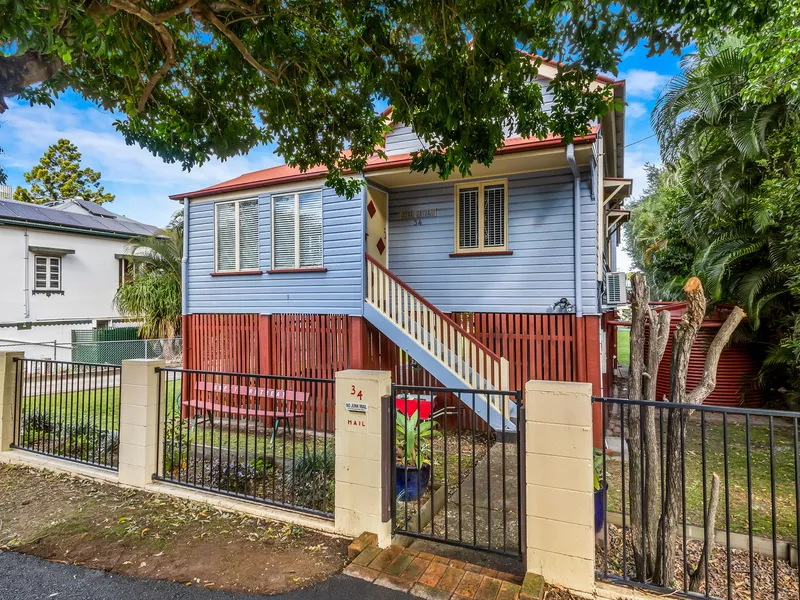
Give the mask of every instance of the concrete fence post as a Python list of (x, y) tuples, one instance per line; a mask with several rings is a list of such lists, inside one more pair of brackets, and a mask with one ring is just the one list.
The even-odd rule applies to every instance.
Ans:
[(383, 486), (390, 484), (382, 480), (382, 453), (383, 449), (381, 399), (391, 393), (391, 372), (346, 370), (335, 373), (336, 440), (335, 449), (335, 529), (337, 533), (350, 537), (356, 537), (365, 531), (377, 534), (379, 546), (384, 547), (391, 543), (391, 522), (385, 516), (382, 507)]
[(526, 440), (526, 553), (527, 571), (543, 576), (546, 582), (586, 593), (594, 593), (595, 549), (593, 483), (593, 461), (591, 384), (547, 381), (528, 381), (525, 388)]
[(158, 461), (158, 379), (162, 375), (156, 372), (156, 368), (164, 367), (165, 361), (153, 359), (122, 360), (120, 409), (119, 458), (119, 483), (135, 487), (143, 487), (152, 482), (152, 476), (156, 472)]
[(24, 352), (0, 352), (0, 452), (9, 451), (14, 438), (15, 406), (15, 394), (17, 387), (16, 375), (18, 368), (13, 358), (24, 358)]

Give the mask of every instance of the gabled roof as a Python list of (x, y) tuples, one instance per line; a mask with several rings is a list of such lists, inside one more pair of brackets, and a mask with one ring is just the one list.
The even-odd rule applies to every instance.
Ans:
[[(278, 184), (323, 178), (327, 173), (327, 168), (323, 166), (313, 167), (302, 173), (298, 168), (285, 165), (248, 173), (227, 181), (194, 191), (170, 195), (171, 200), (202, 197), (222, 193), (261, 188)], [(539, 150), (556, 147), (563, 144), (563, 137), (551, 134), (542, 139), (516, 137), (505, 140), (505, 145), (497, 151), (498, 155)], [(376, 154), (368, 159), (364, 172), (369, 172), (410, 166), (412, 158), (411, 154), (397, 154), (382, 158)], [(592, 126), (590, 134), (574, 139), (573, 143), (577, 145), (594, 143), (599, 126)]]
[(120, 218), (120, 216), (108, 210), (101, 205), (93, 202), (77, 198), (75, 198), (68, 200), (55, 203), (49, 203), (44, 206), (58, 210), (67, 210), (72, 205), (76, 205), (92, 215), (113, 218)]
[(141, 235), (151, 235), (159, 231), (158, 227), (137, 222), (98, 206), (105, 215), (99, 216), (95, 214), (87, 215), (52, 208), (45, 206), (11, 200), (0, 200), (0, 223), (24, 226), (38, 227), (75, 233), (84, 233), (114, 237), (130, 238)]

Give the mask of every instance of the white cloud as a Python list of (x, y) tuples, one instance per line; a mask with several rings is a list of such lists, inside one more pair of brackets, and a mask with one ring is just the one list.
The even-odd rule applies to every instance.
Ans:
[[(647, 183), (645, 164), (648, 163), (659, 165), (661, 162), (657, 144), (644, 144), (640, 147), (634, 150), (626, 150), (625, 159), (625, 175), (633, 180), (633, 197), (638, 197), (643, 193), (646, 187)], [(621, 271), (629, 271), (631, 268), (631, 260), (624, 249), (624, 240), (617, 249), (617, 268)]]
[(236, 156), (224, 162), (215, 159), (190, 171), (184, 171), (179, 163), (168, 163), (137, 146), (129, 146), (113, 126), (115, 115), (94, 107), (80, 108), (60, 100), (53, 108), (10, 102), (10, 109), (3, 115), (2, 130), (2, 146), (4, 150), (4, 164), (10, 172), (10, 185), (26, 185), (21, 175), (36, 163), (49, 146), (61, 138), (67, 138), (77, 146), (82, 155), (82, 164), (102, 172), (102, 185), (117, 196), (111, 210), (151, 224), (163, 225), (180, 205), (167, 199), (170, 194), (193, 190), (234, 178), (244, 173), (278, 165), (284, 161), (265, 148), (256, 149), (247, 156)]
[(626, 80), (626, 91), (628, 96), (647, 99), (655, 98), (666, 84), (670, 81), (671, 77), (667, 75), (660, 74), (654, 71), (639, 69), (632, 69), (620, 75)]
[(650, 112), (647, 107), (643, 102), (634, 101), (628, 103), (625, 114), (627, 119), (632, 120), (636, 120), (646, 115)]

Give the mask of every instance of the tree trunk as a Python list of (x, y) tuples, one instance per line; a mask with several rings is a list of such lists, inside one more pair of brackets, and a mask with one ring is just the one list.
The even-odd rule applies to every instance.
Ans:
[[(645, 549), (643, 544), (644, 522), (644, 457), (642, 453), (642, 407), (623, 405), (620, 418), (627, 426), (625, 440), (628, 453), (628, 461), (630, 521), (630, 529), (637, 580), (645, 582), (647, 578)], [(632, 275), (632, 295), (631, 354), (629, 388), (629, 400), (642, 400), (646, 319), (649, 309), (649, 290), (643, 274), (638, 272)]]
[[(659, 431), (656, 427), (656, 408), (647, 406), (644, 410), (644, 434), (643, 445), (645, 456), (645, 497), (647, 501), (643, 512), (646, 544), (645, 550), (647, 574), (651, 579), (655, 571), (657, 551), (658, 527), (660, 512), (660, 462), (661, 452)], [(667, 310), (657, 312), (649, 311), (650, 334), (649, 339), (647, 368), (643, 376), (643, 395), (645, 400), (656, 401), (656, 385), (660, 363), (663, 358), (669, 338), (671, 317)], [(661, 420), (659, 411), (659, 425)]]
[(682, 450), (685, 434), (685, 423), (694, 411), (692, 407), (702, 403), (714, 389), (716, 382), (716, 370), (721, 353), (733, 332), (746, 314), (739, 306), (733, 309), (713, 340), (706, 357), (703, 380), (687, 395), (686, 384), (691, 349), (705, 314), (706, 303), (701, 283), (698, 278), (690, 278), (684, 287), (687, 309), (676, 329), (672, 349), (670, 396), (669, 401), (688, 406), (684, 409), (673, 408), (668, 411), (665, 487), (665, 510), (661, 516), (658, 557), (654, 581), (658, 585), (669, 587), (675, 570), (675, 548), (677, 536), (676, 526), (678, 522), (683, 490), (683, 459)]
[[(719, 500), (720, 484), (720, 476), (715, 472), (712, 476), (711, 489), (708, 506), (705, 517), (704, 544), (702, 553), (696, 568), (690, 575), (689, 591), (698, 592), (700, 588), (700, 584), (705, 581), (705, 574), (706, 566), (711, 560), (711, 556), (715, 543), (716, 526), (715, 522)], [(709, 596), (709, 591), (707, 588), (704, 593)]]

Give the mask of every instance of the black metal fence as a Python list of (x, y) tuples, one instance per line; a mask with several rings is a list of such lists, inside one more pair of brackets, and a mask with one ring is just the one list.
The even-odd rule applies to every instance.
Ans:
[(155, 478), (177, 484), (332, 518), (334, 507), (334, 473), (333, 396), (334, 380), (260, 375), (166, 368), (160, 369), (159, 392), (160, 436), (163, 441), (160, 469)]
[(609, 580), (648, 587), (660, 591), (731, 599), (795, 599), (799, 597), (797, 551), (800, 542), (800, 476), (798, 424), (800, 413), (769, 410), (595, 398), (602, 406), (604, 452), (595, 452), (595, 517), (598, 536), (598, 576)]
[(119, 434), (119, 413), (121, 368), (117, 366), (45, 360), (16, 358), (15, 431), (13, 447), (78, 462), (115, 470), (118, 466)]
[[(524, 543), (523, 478), (524, 426), (511, 433), (494, 433), (478, 418), (475, 408), (489, 400), (489, 393), (468, 389), (392, 385), (395, 424), (390, 440), (395, 461), (392, 483), (391, 515), (394, 533), (517, 557), (521, 556)], [(510, 405), (518, 423), (524, 423), (524, 410), (519, 392), (492, 392), (491, 396), (502, 406)]]

